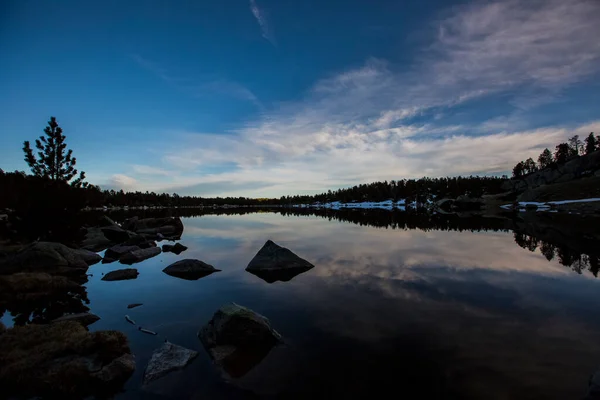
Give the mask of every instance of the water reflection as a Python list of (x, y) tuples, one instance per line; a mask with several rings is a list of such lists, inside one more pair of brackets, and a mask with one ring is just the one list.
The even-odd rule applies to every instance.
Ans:
[[(167, 252), (139, 264), (140, 277), (134, 281), (102, 282), (99, 274), (116, 268), (109, 264), (92, 266), (94, 275), (86, 285), (94, 313), (102, 317), (90, 329), (117, 329), (127, 332), (138, 364), (136, 374), (128, 383), (123, 398), (146, 398), (138, 387), (145, 364), (162, 338), (202, 353), (195, 362), (163, 384), (161, 393), (184, 398), (227, 398), (229, 394), (196, 336), (199, 327), (223, 304), (234, 301), (267, 316), (284, 338), (288, 347), (259, 357), (244, 356), (225, 371), (243, 388), (241, 393), (284, 398), (331, 397), (366, 398), (388, 391), (409, 398), (478, 399), (576, 399), (585, 393), (588, 378), (600, 362), (600, 323), (595, 316), (600, 305), (597, 271), (599, 246), (592, 220), (582, 221), (573, 216), (501, 216), (493, 218), (377, 211), (274, 209), (269, 213), (252, 210), (204, 210), (199, 217), (184, 218), (183, 243), (189, 247), (184, 258), (196, 258), (219, 267), (223, 272), (195, 281), (168, 278), (161, 270), (180, 258)], [(244, 268), (268, 238), (309, 259), (316, 267), (291, 279), (270, 283), (244, 272)], [(159, 338), (141, 334), (123, 320), (125, 312), (145, 327), (159, 333)], [(126, 310), (131, 302), (145, 303), (142, 307)]]

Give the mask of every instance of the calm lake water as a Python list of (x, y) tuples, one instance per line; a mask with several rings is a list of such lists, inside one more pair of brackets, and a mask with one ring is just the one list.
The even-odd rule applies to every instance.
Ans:
[[(548, 244), (542, 255), (543, 244), (515, 234), (492, 221), (476, 230), (402, 229), (381, 228), (311, 216), (287, 216), (276, 213), (254, 213), (242, 215), (207, 215), (182, 219), (185, 227), (181, 242), (190, 248), (179, 256), (168, 252), (134, 266), (141, 273), (135, 281), (101, 282), (102, 274), (124, 266), (117, 263), (91, 266), (86, 286), (90, 309), (102, 319), (90, 326), (90, 330), (115, 329), (127, 333), (138, 367), (118, 398), (176, 398), (199, 399), (284, 397), (289, 398), (330, 397), (365, 398), (387, 394), (400, 398), (469, 399), (577, 399), (584, 395), (590, 374), (600, 365), (600, 283), (585, 265), (565, 266), (565, 250), (551, 249), (557, 255), (548, 262)], [(265, 315), (285, 339), (285, 345), (274, 349), (255, 368), (231, 384), (225, 383), (197, 338), (197, 332), (221, 305), (232, 301)], [(315, 268), (286, 282), (269, 283), (243, 270), (268, 238), (314, 264)], [(199, 357), (183, 371), (172, 374), (141, 390), (141, 380), (149, 356), (165, 340), (199, 351)], [(197, 258), (223, 270), (196, 281), (188, 281), (165, 275), (161, 269), (182, 258)], [(145, 328), (158, 332), (158, 336), (146, 335), (125, 321), (126, 314)], [(144, 305), (128, 311), (127, 304), (140, 302)], [(3, 321), (12, 321), (7, 312)]]

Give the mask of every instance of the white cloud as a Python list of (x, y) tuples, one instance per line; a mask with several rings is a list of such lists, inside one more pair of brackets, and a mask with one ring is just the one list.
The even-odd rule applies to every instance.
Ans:
[(138, 189), (138, 181), (133, 178), (123, 174), (114, 174), (111, 178), (107, 184), (103, 185), (110, 189), (120, 190), (121, 189), (125, 191), (134, 190)]
[(252, 13), (257, 21), (261, 29), (262, 36), (275, 46), (277, 46), (277, 43), (268, 23), (266, 17), (263, 12), (258, 7), (255, 0), (250, 0), (250, 9)]

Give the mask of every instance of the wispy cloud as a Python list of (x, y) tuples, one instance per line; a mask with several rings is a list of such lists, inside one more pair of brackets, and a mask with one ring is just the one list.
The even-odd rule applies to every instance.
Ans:
[(174, 172), (159, 168), (146, 165), (134, 165), (133, 164), (132, 169), (135, 174), (145, 175), (160, 176), (169, 176), (174, 174)]
[(216, 93), (223, 94), (241, 100), (248, 101), (256, 105), (259, 109), (263, 109), (263, 105), (256, 95), (250, 89), (239, 83), (227, 79), (211, 76), (188, 77), (172, 74), (168, 69), (161, 66), (157, 63), (146, 58), (138, 54), (130, 54), (131, 59), (142, 68), (151, 73), (171, 86), (175, 89), (194, 97), (200, 97)]
[(276, 40), (271, 30), (266, 17), (263, 12), (258, 6), (255, 0), (250, 0), (250, 9), (252, 13), (257, 21), (260, 27), (263, 37), (270, 42), (273, 46), (277, 46)]

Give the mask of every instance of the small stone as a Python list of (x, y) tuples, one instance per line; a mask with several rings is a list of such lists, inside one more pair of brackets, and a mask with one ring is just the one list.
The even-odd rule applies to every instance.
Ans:
[(174, 263), (163, 269), (163, 272), (171, 276), (189, 280), (196, 280), (211, 274), (220, 270), (199, 260), (191, 259), (185, 259)]
[(53, 320), (52, 323), (60, 322), (65, 321), (75, 321), (83, 325), (83, 326), (87, 326), (92, 324), (100, 319), (100, 317), (92, 313), (79, 313), (75, 314), (68, 314)]
[(102, 280), (107, 281), (112, 281), (125, 280), (136, 279), (139, 274), (137, 269), (131, 268), (127, 268), (125, 269), (121, 269), (110, 272), (103, 276)]
[(187, 365), (195, 358), (198, 356), (198, 352), (173, 344), (169, 342), (165, 342), (162, 346), (154, 351), (144, 373), (143, 384), (145, 385), (166, 375), (173, 371), (184, 368)]
[(129, 309), (135, 308), (143, 305), (143, 303), (133, 303), (131, 304), (130, 304), (126, 307)]

